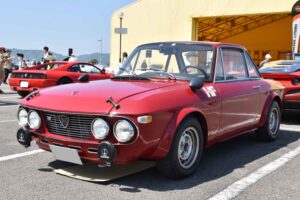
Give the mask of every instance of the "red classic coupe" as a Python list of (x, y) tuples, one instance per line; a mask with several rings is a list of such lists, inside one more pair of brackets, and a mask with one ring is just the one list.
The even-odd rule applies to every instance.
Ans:
[(8, 81), (10, 86), (11, 90), (16, 91), (20, 96), (24, 97), (28, 95), (29, 93), (38, 89), (52, 86), (66, 84), (76, 82), (79, 77), (85, 73), (90, 73), (90, 80), (97, 80), (111, 78), (112, 74), (105, 73), (105, 70), (100, 69), (93, 65), (88, 63), (80, 62), (52, 62), (50, 63), (44, 64), (28, 68), (21, 70), (17, 70), (13, 71)]
[(17, 133), (17, 141), (28, 148), (33, 139), (41, 149), (52, 152), (58, 160), (81, 164), (85, 161), (97, 163), (102, 167), (108, 167), (114, 164), (125, 164), (140, 160), (156, 160), (160, 171), (168, 177), (177, 178), (186, 177), (195, 171), (200, 161), (204, 148), (230, 138), (249, 131), (254, 131), (259, 139), (266, 141), (272, 141), (278, 137), (281, 118), (281, 111), (283, 92), (283, 86), (275, 81), (262, 79), (247, 51), (243, 47), (229, 44), (202, 42), (167, 42), (147, 44), (137, 47), (122, 66), (116, 76), (111, 79), (53, 87), (31, 94), (21, 101), (18, 113), (18, 120), (21, 127)]
[(266, 64), (259, 70), (263, 78), (270, 79), (272, 79), (278, 81), (284, 85), (286, 89), (285, 88), (284, 105), (284, 109), (300, 109), (300, 61), (288, 60), (280, 60), (276, 61), (273, 61)]

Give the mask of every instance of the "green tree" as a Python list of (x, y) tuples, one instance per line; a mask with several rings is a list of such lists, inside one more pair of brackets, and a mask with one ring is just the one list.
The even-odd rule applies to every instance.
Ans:
[(95, 65), (99, 63), (97, 59), (93, 59), (88, 62)]

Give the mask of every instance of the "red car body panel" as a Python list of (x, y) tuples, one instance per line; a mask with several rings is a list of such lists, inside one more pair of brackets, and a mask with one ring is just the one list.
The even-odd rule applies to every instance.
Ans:
[[(95, 151), (102, 140), (95, 139), (92, 133), (89, 139), (84, 140), (72, 138), (50, 133), (46, 120), (48, 120), (45, 113), (49, 112), (59, 114), (79, 116), (87, 116), (100, 117), (108, 122), (112, 128), (118, 119), (129, 119), (136, 127), (136, 135), (130, 143), (124, 144), (117, 141), (111, 127), (108, 137), (104, 140), (113, 144), (117, 150), (117, 155), (113, 162), (117, 164), (123, 164), (142, 159), (158, 160), (164, 158), (169, 151), (177, 128), (186, 117), (191, 115), (198, 119), (201, 124), (204, 133), (205, 145), (209, 146), (242, 133), (256, 129), (262, 126), (272, 101), (276, 100), (280, 105), (283, 94), (283, 88), (280, 84), (274, 88), (274, 84), (259, 77), (255, 79), (239, 80), (220, 82), (213, 81), (204, 83), (203, 89), (194, 90), (189, 86), (190, 80), (175, 80), (164, 78), (153, 78), (149, 80), (121, 80), (115, 79), (67, 85), (49, 88), (41, 91), (36, 95), (22, 100), (20, 106), (28, 110), (32, 109), (38, 111), (42, 119), (42, 126), (37, 130), (30, 130), (40, 148), (50, 151), (49, 144), (62, 146), (70, 148), (79, 147), (78, 153), (83, 160), (98, 163), (103, 162)], [(213, 45), (217, 53), (220, 47), (234, 47), (244, 51), (243, 47), (233, 45), (217, 43), (198, 43)], [(153, 121), (149, 124), (138, 123), (137, 117), (146, 115), (152, 116)], [(210, 97), (204, 89), (213, 86), (216, 95)], [(117, 108), (106, 101), (111, 97), (121, 107)], [(185, 44), (195, 44), (193, 41)]]
[[(284, 99), (283, 99), (285, 106), (283, 106), (287, 109), (300, 109), (300, 83), (299, 84), (293, 84), (292, 80), (295, 79), (299, 80), (299, 83), (300, 81), (300, 71), (295, 71), (297, 72), (285, 73), (276, 72), (272, 73), (273, 72), (267, 73), (261, 73), (262, 77), (266, 79), (272, 79), (277, 81), (281, 83), (285, 88), (285, 92)], [(278, 62), (293, 63), (298, 63), (295, 61), (274, 61), (274, 66), (277, 66)], [(272, 62), (267, 66), (273, 66)]]
[[(62, 78), (67, 78), (74, 82), (78, 82), (78, 78), (84, 73), (80, 72), (73, 72), (67, 71), (73, 66), (78, 64), (82, 64), (91, 65), (83, 62), (52, 62), (51, 65), (61, 65), (58, 67), (53, 69), (47, 70), (40, 69), (46, 65), (44, 64), (24, 69), (22, 70), (16, 70), (11, 73), (21, 76), (33, 74), (34, 75), (38, 74), (44, 76), (41, 78), (37, 78), (15, 77), (11, 76), (8, 80), (11, 90), (16, 91), (26, 91), (31, 92), (39, 89), (53, 86), (57, 85)], [(91, 80), (97, 80), (110, 78), (114, 75), (110, 74), (104, 73), (95, 74), (91, 73), (88, 78)], [(28, 82), (28, 87), (21, 87), (20, 84), (22, 80)]]

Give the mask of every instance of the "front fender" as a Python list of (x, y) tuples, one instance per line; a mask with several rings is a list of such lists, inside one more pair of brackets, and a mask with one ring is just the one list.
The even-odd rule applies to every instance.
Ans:
[(189, 108), (184, 108), (176, 112), (172, 117), (166, 129), (166, 130), (160, 139), (160, 142), (156, 150), (152, 155), (151, 157), (152, 157), (155, 159), (160, 159), (166, 156), (168, 153), (171, 147), (173, 140), (174, 137), (176, 133), (177, 128), (186, 117), (191, 114), (197, 114), (203, 116), (202, 112), (199, 109), (195, 107), (187, 107)]
[(268, 115), (269, 110), (272, 104), (272, 103), (274, 100), (278, 102), (281, 109), (282, 109), (282, 98), (275, 92), (270, 92), (270, 93), (267, 98), (264, 105), (263, 110), (261, 114), (260, 120), (259, 123), (259, 127), (262, 127), (266, 122)]

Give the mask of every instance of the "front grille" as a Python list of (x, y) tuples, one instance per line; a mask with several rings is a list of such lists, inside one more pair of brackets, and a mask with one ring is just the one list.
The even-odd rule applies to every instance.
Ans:
[[(91, 135), (91, 125), (95, 117), (91, 116), (77, 115), (59, 114), (55, 113), (45, 112), (45, 120), (47, 124), (48, 131), (53, 134), (64, 136), (72, 138), (83, 139), (89, 139)], [(64, 127), (61, 121), (62, 116), (69, 119), (69, 123)]]

